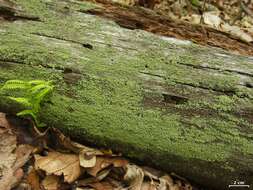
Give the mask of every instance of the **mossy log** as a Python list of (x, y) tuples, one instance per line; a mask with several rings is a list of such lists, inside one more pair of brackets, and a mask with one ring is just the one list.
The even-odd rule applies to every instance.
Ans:
[[(80, 141), (106, 147), (123, 153), (124, 155), (167, 171), (172, 171), (202, 185), (216, 189), (227, 189), (229, 184), (235, 180), (244, 181), (252, 186), (253, 179), (253, 58), (232, 54), (220, 49), (199, 46), (187, 41), (181, 41), (154, 35), (145, 31), (124, 29), (111, 21), (83, 13), (87, 10), (94, 8), (93, 4), (71, 0), (53, 0), (49, 1), (39, 0), (16, 0), (15, 8), (3, 9), (12, 11), (0, 12), (1, 21), (0, 30), (0, 87), (6, 81), (12, 79), (30, 80), (35, 79), (53, 80), (56, 87), (51, 103), (44, 105), (41, 112), (40, 119), (49, 126), (53, 126), (59, 128), (72, 137)], [(17, 107), (1, 98), (0, 103), (0, 111), (15, 112)], [(13, 9), (18, 11), (13, 13)]]

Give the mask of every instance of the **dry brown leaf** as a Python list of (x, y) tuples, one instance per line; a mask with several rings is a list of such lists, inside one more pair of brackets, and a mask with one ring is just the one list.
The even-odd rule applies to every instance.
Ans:
[(141, 168), (135, 165), (129, 164), (126, 167), (126, 173), (124, 177), (124, 180), (128, 182), (129, 184), (129, 189), (132, 190), (139, 190), (141, 189), (144, 177), (144, 173)]
[(45, 156), (35, 155), (35, 166), (36, 170), (40, 169), (44, 171), (49, 175), (53, 174), (59, 176), (63, 175), (64, 177), (64, 181), (70, 183), (71, 183), (77, 179), (81, 174), (81, 170), (79, 162), (79, 158), (77, 155), (73, 154), (65, 154), (57, 152), (49, 152), (47, 156)]
[(0, 175), (1, 179), (0, 182), (0, 186), (1, 188), (6, 190), (10, 189), (16, 185), (21, 179), (23, 176), (23, 171), (24, 170), (20, 169), (27, 161), (32, 151), (32, 147), (28, 145), (21, 145), (17, 147), (17, 140), (16, 135), (12, 132), (11, 127), (11, 126), (8, 121), (7, 122), (6, 116), (4, 113), (0, 113), (0, 167)]
[(61, 131), (55, 128), (50, 129), (52, 130), (54, 137), (58, 144), (62, 146), (66, 149), (70, 150), (75, 153), (79, 154), (81, 152), (91, 155), (104, 155), (104, 153), (103, 152), (96, 149), (91, 148), (83, 145), (79, 143), (73, 141), (72, 142), (70, 138), (65, 136)]
[[(29, 145), (20, 145), (16, 148), (15, 155), (15, 161), (11, 164), (13, 165), (5, 170), (4, 170), (2, 178), (0, 181), (0, 187), (6, 190), (8, 190), (14, 187), (19, 183), (22, 178), (24, 174), (23, 170), (20, 168), (29, 160), (30, 156), (31, 152), (32, 154), (33, 149), (34, 148)], [(2, 158), (1, 156), (1, 161), (5, 159), (9, 159), (7, 158)]]
[(42, 181), (42, 185), (45, 190), (58, 190), (59, 186), (59, 181), (60, 181), (58, 176), (52, 175), (48, 175), (50, 176), (46, 176), (44, 180)]
[(186, 182), (184, 189), (185, 190), (192, 190), (193, 188), (191, 184), (187, 183)]
[(107, 168), (101, 171), (97, 174), (96, 178), (98, 181), (102, 181), (105, 177), (107, 177), (111, 170), (111, 168)]
[(57, 144), (63, 146), (64, 148), (69, 150), (75, 153), (80, 154), (80, 153), (84, 154), (88, 157), (99, 156), (104, 156), (117, 157), (121, 155), (122, 154), (113, 154), (111, 150), (99, 150), (94, 148), (88, 147), (84, 145), (73, 141), (68, 137), (67, 137), (59, 130), (55, 128), (51, 128), (53, 137), (56, 140)]
[(87, 154), (89, 153), (83, 150), (79, 153), (80, 166), (81, 166), (85, 168), (90, 168), (95, 166), (96, 164), (96, 156), (91, 154), (92, 155)]
[(110, 183), (106, 182), (96, 182), (98, 183), (93, 183), (88, 185), (90, 186), (97, 190), (113, 190), (114, 188)]
[(106, 180), (108, 182), (114, 186), (115, 188), (115, 190), (121, 190), (128, 189), (123, 187), (125, 186), (123, 182), (124, 181), (119, 181), (110, 177), (107, 177)]
[(76, 183), (78, 187), (83, 186), (87, 186), (87, 185), (98, 181), (97, 180), (95, 177), (91, 177), (89, 178), (82, 179), (77, 181)]
[(96, 159), (96, 165), (93, 167), (88, 169), (87, 172), (91, 175), (95, 177), (97, 176), (97, 173), (109, 166), (112, 165), (115, 167), (123, 167), (127, 165), (128, 163), (129, 162), (125, 159), (118, 157), (120, 158), (116, 157), (111, 158), (105, 157), (99, 157), (99, 155)]
[(15, 164), (14, 164), (13, 168), (17, 168), (21, 167), (29, 160), (30, 156), (34, 150), (34, 147), (30, 145), (26, 144), (21, 144), (23, 145), (19, 145), (16, 149), (15, 153), (17, 157), (16, 160)]
[(112, 164), (109, 162), (105, 162), (105, 159), (102, 157), (97, 157), (96, 161), (96, 165), (93, 167), (87, 170), (88, 173), (93, 176), (96, 177), (97, 173), (110, 165)]
[(173, 179), (168, 175), (166, 175), (159, 178), (160, 183), (158, 187), (158, 190), (166, 190), (172, 188), (174, 186)]
[(204, 23), (216, 29), (218, 29), (220, 25), (222, 20), (221, 19), (219, 16), (219, 12), (205, 12), (203, 15), (203, 17)]
[(39, 177), (35, 169), (33, 168), (29, 173), (27, 177), (27, 183), (31, 185), (29, 186), (31, 186), (33, 190), (40, 190), (41, 188), (40, 189), (40, 184)]
[(160, 171), (153, 168), (152, 168), (145, 166), (143, 167), (142, 168), (142, 169), (144, 173), (144, 175), (148, 177), (152, 180), (159, 180), (159, 178), (163, 173)]
[[(17, 144), (16, 137), (9, 129), (4, 128), (0, 128), (0, 158), (1, 156), (0, 165), (0, 176), (4, 175), (5, 171), (12, 167), (12, 166), (16, 159), (16, 157), (15, 153), (13, 153), (16, 147), (16, 142)], [(1, 123), (2, 121), (2, 119), (0, 119)]]
[(221, 24), (221, 29), (226, 32), (230, 33), (230, 34), (235, 36), (244, 41), (249, 43), (252, 42), (253, 42), (253, 37), (248, 34), (242, 30), (241, 31), (240, 27), (236, 26), (232, 26), (228, 24), (223, 24), (222, 26)]
[(142, 182), (141, 190), (157, 190), (156, 185), (154, 183), (150, 182), (144, 182), (143, 184)]
[(1, 112), (0, 113), (0, 135), (2, 130), (3, 132), (5, 128), (6, 129), (10, 129), (11, 127), (9, 123), (6, 118), (6, 114)]
[(78, 187), (74, 190), (94, 190), (94, 188), (89, 188), (83, 187), (85, 188)]
[(127, 166), (129, 162), (127, 162), (129, 161), (125, 159), (120, 157), (117, 158), (116, 156), (115, 158), (111, 158), (111, 159), (113, 166), (117, 168), (118, 167), (123, 167)]

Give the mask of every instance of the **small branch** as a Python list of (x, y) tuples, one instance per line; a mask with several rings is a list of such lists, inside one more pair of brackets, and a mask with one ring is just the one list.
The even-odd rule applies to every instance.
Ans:
[(203, 24), (204, 23), (204, 19), (203, 15), (205, 11), (206, 1), (208, 0), (204, 0), (203, 7), (202, 5), (201, 11), (201, 15), (200, 24)]

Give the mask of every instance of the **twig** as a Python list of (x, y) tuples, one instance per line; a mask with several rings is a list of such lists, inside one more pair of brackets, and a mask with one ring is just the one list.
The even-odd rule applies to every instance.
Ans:
[(208, 0), (204, 0), (204, 1), (203, 5), (201, 9), (201, 13), (200, 24), (203, 24), (204, 23), (204, 19), (203, 15), (205, 11), (206, 1)]

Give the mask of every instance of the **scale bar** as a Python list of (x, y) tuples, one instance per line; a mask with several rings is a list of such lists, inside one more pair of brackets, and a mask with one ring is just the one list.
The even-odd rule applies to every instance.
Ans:
[(251, 186), (247, 185), (229, 185), (229, 189), (231, 187), (248, 187), (249, 188)]

